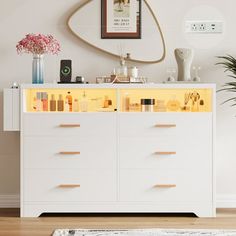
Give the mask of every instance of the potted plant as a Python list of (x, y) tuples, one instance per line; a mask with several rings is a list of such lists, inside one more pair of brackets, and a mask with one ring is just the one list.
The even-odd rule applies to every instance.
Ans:
[[(215, 65), (222, 65), (225, 70), (225, 72), (228, 72), (231, 73), (227, 75), (232, 78), (233, 78), (233, 81), (229, 82), (228, 82), (224, 84), (222, 89), (218, 90), (219, 91), (236, 92), (236, 58), (230, 55), (226, 55), (228, 56), (219, 56), (218, 58), (222, 60)], [(228, 99), (222, 104), (232, 101), (233, 102), (232, 106), (236, 106), (236, 96), (233, 97)]]

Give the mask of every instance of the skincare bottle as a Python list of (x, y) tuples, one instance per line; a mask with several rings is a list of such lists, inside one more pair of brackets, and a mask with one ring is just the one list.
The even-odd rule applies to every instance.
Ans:
[(81, 112), (87, 112), (88, 110), (88, 102), (85, 91), (84, 92), (82, 98), (80, 102), (80, 108)]
[(71, 92), (68, 92), (66, 98), (68, 101), (69, 107), (69, 111), (72, 112), (72, 97), (70, 93)]
[(70, 107), (68, 99), (66, 97), (65, 104), (65, 112), (70, 112)]
[(50, 111), (56, 111), (56, 104), (55, 95), (53, 94), (51, 95), (50, 106)]
[(36, 111), (39, 112), (42, 110), (41, 94), (40, 92), (39, 92), (37, 92), (36, 95)]
[(105, 96), (103, 108), (108, 108), (109, 106), (109, 101), (108, 96)]
[(57, 110), (61, 112), (62, 111), (64, 111), (64, 102), (62, 94), (61, 95), (60, 93), (59, 98), (57, 101)]
[(74, 99), (73, 106), (73, 111), (75, 112), (79, 112), (79, 103), (78, 99)]
[(43, 92), (42, 95), (42, 99), (41, 102), (42, 100), (43, 111), (48, 111), (48, 94), (45, 92)]

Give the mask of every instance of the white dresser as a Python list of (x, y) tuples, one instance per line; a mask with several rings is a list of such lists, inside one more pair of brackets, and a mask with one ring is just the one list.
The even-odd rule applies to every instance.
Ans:
[[(36, 217), (43, 213), (86, 212), (100, 212), (105, 213), (128, 212), (187, 213), (192, 212), (201, 217), (210, 217), (215, 216), (214, 152), (215, 94), (215, 85), (207, 84), (168, 84), (124, 85), (21, 85), (21, 217)], [(32, 110), (34, 97), (38, 91), (43, 92), (59, 94), (70, 91), (73, 97), (77, 97), (86, 92), (89, 105), (88, 112), (36, 112)], [(139, 99), (148, 97), (155, 98), (157, 102), (160, 98), (167, 104), (169, 99), (178, 101), (180, 106), (176, 111), (169, 111), (167, 105), (166, 112), (157, 112), (154, 108), (154, 112), (140, 112)], [(185, 111), (183, 107), (186, 95), (196, 91), (200, 94), (205, 107), (191, 113), (191, 107), (194, 101), (190, 99), (187, 105), (190, 110)], [(123, 112), (122, 105), (124, 95), (129, 97), (130, 107), (136, 107), (128, 112)], [(107, 94), (112, 101), (112, 106), (108, 109), (102, 108), (103, 99)]]

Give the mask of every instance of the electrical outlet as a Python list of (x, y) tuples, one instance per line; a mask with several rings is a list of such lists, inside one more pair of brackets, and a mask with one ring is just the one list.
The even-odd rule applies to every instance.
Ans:
[(221, 21), (186, 21), (185, 28), (186, 32), (189, 33), (204, 33), (208, 34), (223, 33), (223, 22)]

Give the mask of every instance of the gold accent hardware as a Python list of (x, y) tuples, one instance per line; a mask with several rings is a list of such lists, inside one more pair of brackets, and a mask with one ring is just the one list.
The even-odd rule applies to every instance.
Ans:
[(80, 124), (60, 124), (59, 127), (66, 128), (73, 128), (80, 127)]
[(155, 127), (160, 128), (171, 128), (176, 127), (176, 124), (156, 124)]
[(78, 188), (81, 186), (78, 184), (62, 184), (57, 187), (61, 188)]
[(74, 155), (78, 154), (79, 156), (80, 152), (66, 152), (62, 151), (60, 152), (59, 153), (59, 154), (64, 155)]
[(159, 155), (175, 155), (177, 153), (175, 152), (157, 152), (154, 154)]
[(158, 184), (153, 187), (157, 188), (174, 188), (177, 186), (174, 184)]

